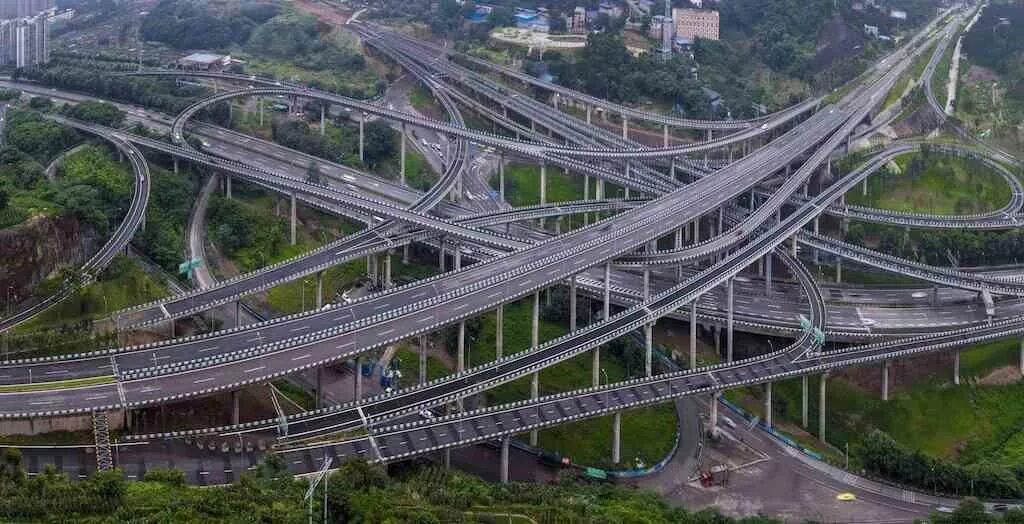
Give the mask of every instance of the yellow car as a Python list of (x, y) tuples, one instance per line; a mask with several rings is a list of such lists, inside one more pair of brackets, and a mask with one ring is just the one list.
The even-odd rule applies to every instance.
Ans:
[(837, 500), (842, 501), (855, 501), (856, 497), (853, 493), (845, 492), (843, 493), (839, 493), (836, 497)]

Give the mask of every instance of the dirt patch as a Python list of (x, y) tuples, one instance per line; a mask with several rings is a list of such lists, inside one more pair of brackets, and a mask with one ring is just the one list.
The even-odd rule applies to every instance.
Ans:
[[(890, 387), (890, 395), (894, 393), (908, 388), (920, 380), (938, 377), (945, 380), (952, 380), (953, 366), (953, 353), (940, 353), (891, 360), (889, 373)], [(848, 368), (841, 371), (837, 374), (861, 389), (880, 395), (882, 374), (881, 369), (881, 363), (876, 365)]]
[(308, 0), (296, 0), (296, 4), (300, 9), (316, 16), (322, 21), (334, 25), (344, 25), (349, 19), (350, 13), (344, 12), (332, 7), (314, 3)]
[(1005, 366), (996, 369), (978, 380), (978, 384), (988, 386), (1014, 384), (1021, 379), (1021, 374), (1019, 368), (1015, 366)]
[(974, 85), (983, 82), (993, 82), (999, 80), (999, 75), (987, 68), (982, 66), (972, 64), (967, 73), (965, 80), (968, 84)]

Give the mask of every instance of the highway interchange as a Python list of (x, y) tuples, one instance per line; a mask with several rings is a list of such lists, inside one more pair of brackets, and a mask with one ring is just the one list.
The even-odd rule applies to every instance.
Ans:
[[(366, 221), (368, 228), (301, 257), (209, 287), (121, 312), (117, 324), (138, 327), (189, 316), (343, 262), (401, 248), (411, 242), (447, 247), (455, 260), (455, 270), (407, 285), (385, 289), (352, 303), (202, 335), (90, 354), (8, 361), (0, 369), (0, 384), (23, 384), (36, 377), (79, 378), (111, 375), (111, 382), (91, 387), (0, 393), (0, 418), (44, 417), (141, 408), (236, 389), (338, 362), (460, 322), (559, 284), (603, 300), (604, 317), (543, 344), (535, 337), (532, 349), (416, 387), (290, 417), (288, 437), (278, 441), (296, 472), (311, 472), (325, 456), (391, 461), (688, 396), (928, 352), (954, 350), (989, 340), (1020, 336), (1024, 329), (1019, 317), (1024, 287), (1017, 278), (928, 266), (849, 245), (816, 233), (819, 214), (917, 227), (970, 227), (1000, 229), (1015, 227), (1024, 194), (1001, 154), (971, 146), (946, 146), (945, 153), (971, 155), (1001, 174), (1011, 187), (1011, 200), (998, 211), (975, 216), (906, 215), (843, 205), (841, 196), (896, 156), (921, 149), (920, 142), (898, 142), (867, 154), (862, 166), (811, 196), (799, 191), (833, 161), (920, 52), (939, 40), (928, 74), (963, 18), (959, 14), (949, 26), (915, 39), (860, 77), (856, 86), (831, 104), (817, 99), (754, 121), (693, 121), (627, 109), (473, 59), (451, 54), (373, 26), (354, 25), (366, 44), (393, 58), (428, 86), (449, 115), (447, 123), (302, 87), (220, 74), (244, 86), (202, 100), (168, 123), (144, 111), (131, 116), (169, 128), (175, 144), (89, 124), (61, 121), (113, 141), (131, 159), (137, 183), (131, 212), (109, 244), (115, 252), (124, 247), (144, 215), (148, 173), (138, 147), (167, 153), (287, 195), (325, 211)], [(455, 149), (438, 184), (425, 194), (324, 161), (327, 185), (309, 184), (302, 177), (309, 158), (208, 125), (188, 123), (202, 108), (231, 98), (281, 96), (322, 101), (366, 116), (451, 137)], [(600, 345), (667, 316), (726, 327), (725, 363), (647, 377), (546, 397), (525, 401), (416, 422), (407, 417), (427, 407), (447, 404), (522, 376), (589, 351), (598, 359)], [(443, 198), (461, 192), (470, 144), (598, 180), (594, 200), (510, 209), (472, 210)], [(824, 289), (794, 255), (796, 243), (944, 286), (854, 294), (843, 288)], [(134, 436), (133, 446), (166, 446), (165, 439), (256, 435), (274, 441), (280, 421), (270, 420), (170, 434)], [(792, 346), (747, 360), (732, 360), (734, 329), (796, 338)], [(557, 93), (553, 108), (459, 64), (460, 60)], [(555, 235), (529, 227), (528, 220), (604, 212), (601, 221)], [(858, 305), (891, 302), (916, 305), (891, 315), (924, 315), (927, 321), (903, 325), (883, 318), (865, 323)], [(662, 147), (645, 146), (629, 140), (629, 120), (667, 126)], [(517, 138), (465, 128), (456, 102), (493, 119)], [(687, 145), (669, 145), (668, 126), (727, 132), (721, 136)], [(800, 313), (832, 340), (871, 343), (829, 351), (795, 320)], [(623, 116), (623, 137), (588, 124), (593, 108)], [(732, 162), (713, 172), (689, 157), (727, 148)], [(627, 199), (608, 199), (599, 190), (606, 181), (636, 192)], [(588, 122), (561, 113), (557, 102), (584, 104)], [(771, 281), (771, 259), (782, 262), (796, 282)], [(992, 319), (975, 295), (998, 295), (999, 317)], [(182, 139), (190, 131), (210, 143), (197, 152)], [(359, 438), (326, 438), (359, 427), (369, 432)], [(753, 264), (763, 268), (758, 278), (735, 277)], [(733, 202), (749, 194), (758, 196), (747, 210)], [(158, 71), (139, 74), (215, 76), (208, 74)], [(712, 235), (699, 241), (701, 217)], [(827, 304), (838, 293), (851, 304)], [(95, 264), (100, 269), (113, 255), (102, 255)], [(746, 151), (740, 159), (731, 159), (736, 146)]]

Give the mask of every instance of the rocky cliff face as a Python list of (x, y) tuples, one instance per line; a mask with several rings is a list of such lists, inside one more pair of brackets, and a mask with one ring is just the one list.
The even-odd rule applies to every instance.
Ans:
[(99, 247), (97, 235), (91, 227), (82, 225), (75, 217), (37, 217), (19, 226), (0, 230), (0, 298), (2, 307), (6, 307), (8, 289), (15, 303), (31, 295), (37, 284), (63, 267), (80, 265)]

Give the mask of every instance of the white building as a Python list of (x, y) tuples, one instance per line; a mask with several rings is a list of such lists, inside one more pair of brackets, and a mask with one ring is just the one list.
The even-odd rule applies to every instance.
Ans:
[(49, 59), (49, 32), (48, 15), (44, 13), (30, 17), (10, 19), (0, 21), (0, 65), (13, 66), (19, 68), (30, 67), (47, 63)]

